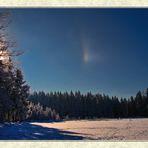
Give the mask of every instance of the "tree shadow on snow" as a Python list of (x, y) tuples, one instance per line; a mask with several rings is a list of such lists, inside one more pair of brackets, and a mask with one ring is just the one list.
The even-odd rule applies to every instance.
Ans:
[(32, 125), (32, 124), (28, 122), (23, 122), (25, 123), (12, 123), (0, 125), (0, 140), (81, 140), (85, 137), (83, 137), (75, 134), (79, 134), (77, 133), (71, 132), (59, 130), (59, 129), (52, 128), (48, 128), (36, 125)]

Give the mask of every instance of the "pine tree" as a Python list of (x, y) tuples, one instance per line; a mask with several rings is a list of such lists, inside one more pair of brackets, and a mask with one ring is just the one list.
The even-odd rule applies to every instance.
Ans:
[(28, 109), (28, 103), (27, 99), (29, 95), (29, 87), (26, 83), (25, 85), (25, 81), (23, 80), (23, 76), (21, 71), (20, 69), (16, 69), (15, 74), (15, 80), (14, 78), (15, 82), (12, 90), (11, 98), (13, 99), (15, 105), (14, 120), (19, 121), (26, 119), (26, 117)]
[(141, 91), (137, 91), (139, 92), (137, 93), (135, 98), (136, 108), (136, 114), (137, 116), (141, 116), (142, 115), (141, 111), (142, 107), (142, 95)]
[(0, 121), (3, 122), (9, 120), (11, 118), (9, 114), (11, 113), (13, 106), (14, 105), (12, 100), (10, 99), (8, 91), (9, 91), (8, 86), (11, 86), (11, 76), (9, 72), (5, 71), (4, 70), (5, 67), (4, 66), (1, 60), (0, 63)]
[(17, 51), (10, 51), (11, 47), (13, 47), (14, 43), (8, 40), (5, 33), (8, 22), (7, 20), (8, 16), (8, 14), (6, 13), (0, 13), (0, 122), (11, 121), (20, 121), (25, 119), (26, 118), (27, 108), (28, 103), (26, 98), (28, 97), (29, 93), (29, 86), (25, 84), (25, 81), (23, 80), (23, 76), (20, 70), (17, 68), (16, 67), (13, 61), (13, 56), (17, 56), (21, 53)]

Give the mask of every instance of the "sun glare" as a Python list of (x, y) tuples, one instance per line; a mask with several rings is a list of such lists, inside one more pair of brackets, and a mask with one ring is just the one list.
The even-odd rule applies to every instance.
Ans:
[(6, 59), (4, 58), (6, 57), (0, 56), (0, 60), (2, 60), (2, 61)]
[(0, 51), (0, 61), (7, 62), (8, 62), (9, 58), (8, 52), (4, 51)]

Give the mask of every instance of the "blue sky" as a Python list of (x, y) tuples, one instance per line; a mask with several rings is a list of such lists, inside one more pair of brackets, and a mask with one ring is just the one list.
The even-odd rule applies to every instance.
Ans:
[(148, 9), (104, 9), (99, 9), (7, 9), (11, 14), (12, 22), (9, 27), (9, 32), (10, 38), (13, 38), (17, 44), (17, 49), (24, 50), (25, 54), (18, 58), (19, 64), (23, 71), (25, 79), (30, 86), (32, 90), (61, 91), (79, 90), (84, 93), (90, 91), (93, 93), (102, 93), (126, 97), (133, 95), (139, 90), (145, 90), (148, 86)]

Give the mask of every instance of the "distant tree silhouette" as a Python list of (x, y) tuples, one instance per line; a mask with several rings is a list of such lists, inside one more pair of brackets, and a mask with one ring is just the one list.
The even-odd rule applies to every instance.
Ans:
[(131, 96), (129, 99), (123, 98), (119, 98), (115, 96), (114, 97), (110, 97), (107, 95), (96, 94), (94, 95), (90, 92), (89, 91), (86, 95), (80, 93), (80, 91), (67, 93), (57, 92), (44, 93), (43, 91), (41, 92), (34, 92), (34, 93), (30, 95), (29, 100), (37, 104), (39, 103), (45, 107), (51, 108), (51, 109), (56, 111), (56, 113), (58, 113), (60, 118), (65, 119), (87, 119), (92, 118), (90, 119), (99, 118), (117, 118), (138, 117), (148, 117), (148, 88), (143, 96), (140, 90), (135, 97)]

